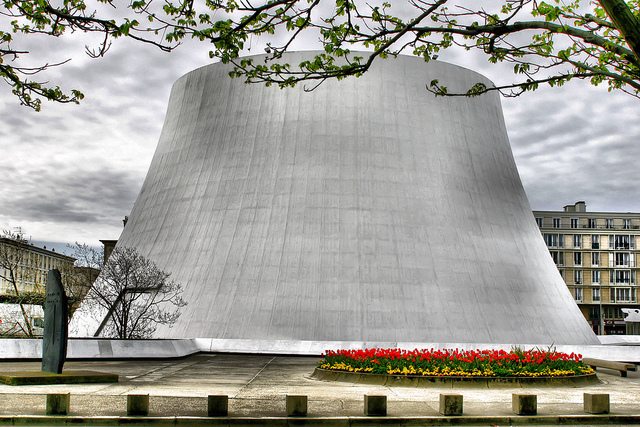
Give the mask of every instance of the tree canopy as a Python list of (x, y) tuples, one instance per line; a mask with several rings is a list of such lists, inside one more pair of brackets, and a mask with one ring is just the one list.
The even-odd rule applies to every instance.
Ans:
[[(18, 47), (15, 35), (42, 34), (57, 37), (69, 32), (101, 33), (103, 42), (86, 50), (90, 56), (99, 57), (106, 54), (113, 39), (125, 36), (170, 52), (189, 38), (212, 43), (210, 57), (234, 64), (233, 77), (242, 77), (248, 81), (291, 86), (301, 81), (315, 81), (319, 84), (326, 79), (362, 75), (376, 60), (405, 53), (432, 60), (444, 49), (477, 50), (485, 54), (489, 62), (513, 64), (514, 82), (494, 87), (476, 84), (463, 94), (448, 93), (446, 82), (431, 81), (427, 89), (439, 95), (476, 95), (495, 89), (509, 97), (538, 88), (540, 84), (561, 85), (572, 79), (585, 79), (596, 85), (607, 84), (610, 90), (621, 90), (635, 97), (640, 97), (640, 0), (601, 0), (587, 2), (583, 0), (517, 0), (458, 2), (451, 0), (407, 0), (403, 2), (333, 0), (209, 0), (202, 2), (187, 0), (156, 2), (152, 0), (134, 0), (124, 7), (114, 0), (4, 0), (0, 12), (10, 19), (0, 20), (0, 74), (11, 86), (22, 104), (39, 110), (42, 98), (63, 102), (78, 102), (84, 95), (75, 89), (65, 94), (57, 85), (33, 80), (31, 76), (51, 66), (64, 64), (65, 58), (56, 64), (45, 64), (35, 68), (20, 65), (29, 52)], [(318, 39), (323, 52), (299, 64), (288, 64), (282, 60), (282, 54), (291, 49), (297, 39), (309, 37)], [(267, 54), (265, 62), (243, 56), (254, 43), (262, 46)], [(362, 49), (371, 53), (363, 56)]]

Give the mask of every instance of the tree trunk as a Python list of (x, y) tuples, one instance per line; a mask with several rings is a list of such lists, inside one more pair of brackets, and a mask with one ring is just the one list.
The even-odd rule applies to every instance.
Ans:
[[(33, 333), (30, 321), (31, 320), (27, 314), (22, 301), (20, 301), (19, 304), (21, 311), (25, 324), (27, 337), (31, 338), (33, 337)], [(15, 274), (13, 270), (10, 271), (11, 277), (11, 282), (17, 297), (19, 297), (20, 293), (17, 286), (17, 280)], [(24, 332), (24, 328), (23, 329)]]
[(99, 336), (116, 309), (118, 304), (120, 303), (126, 292), (126, 289), (123, 289), (119, 294), (116, 299), (111, 306), (97, 329), (94, 334), (94, 337), (99, 337)]
[(618, 29), (635, 55), (637, 60), (640, 60), (640, 19), (634, 15), (627, 5), (624, 0), (598, 0), (600, 4), (604, 9), (613, 23)]

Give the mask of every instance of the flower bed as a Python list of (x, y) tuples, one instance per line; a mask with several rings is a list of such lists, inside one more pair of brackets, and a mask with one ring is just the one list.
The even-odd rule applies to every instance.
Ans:
[(317, 368), (333, 371), (409, 376), (458, 377), (482, 377), (486, 378), (517, 377), (562, 377), (594, 374), (594, 370), (581, 362), (582, 356), (574, 353), (568, 354), (557, 352), (553, 350), (526, 350), (515, 349), (509, 352), (502, 350), (485, 350), (463, 351), (455, 349), (434, 350), (367, 349), (363, 350), (327, 350)]

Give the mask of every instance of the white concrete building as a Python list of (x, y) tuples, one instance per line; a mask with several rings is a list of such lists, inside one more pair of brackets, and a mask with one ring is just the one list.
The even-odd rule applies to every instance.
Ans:
[[(511, 152), (498, 95), (494, 92), (475, 98), (436, 98), (424, 88), (436, 78), (452, 91), (467, 89), (478, 82), (492, 83), (475, 72), (447, 63), (404, 57), (377, 61), (363, 77), (326, 82), (308, 93), (302, 83), (292, 89), (251, 85), (228, 77), (229, 66), (215, 63), (182, 76), (173, 87), (162, 134), (146, 179), (118, 245), (133, 246), (184, 285), (187, 304), (174, 327), (158, 327), (157, 338), (205, 338), (254, 340), (256, 349), (266, 341), (291, 340), (374, 344), (382, 342), (463, 342), (557, 344), (594, 344), (598, 342), (553, 264), (533, 218)], [(290, 53), (283, 59), (294, 65), (311, 56), (307, 53)]]

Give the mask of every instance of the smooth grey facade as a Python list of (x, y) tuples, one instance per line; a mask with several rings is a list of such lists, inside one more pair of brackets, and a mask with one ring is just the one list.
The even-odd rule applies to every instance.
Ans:
[[(133, 246), (184, 285), (187, 305), (174, 327), (158, 327), (157, 338), (202, 338), (371, 342), (434, 342), (568, 344), (597, 344), (597, 340), (563, 282), (540, 235), (514, 163), (497, 94), (488, 94), (475, 98), (436, 98), (424, 88), (434, 78), (454, 91), (468, 88), (479, 81), (491, 84), (485, 77), (455, 65), (409, 57), (377, 61), (364, 77), (325, 82), (310, 93), (302, 85), (284, 90), (228, 78), (229, 66), (215, 63), (186, 74), (174, 84), (160, 140), (146, 179), (118, 245)], [(310, 53), (290, 53), (284, 60), (294, 65)]]

